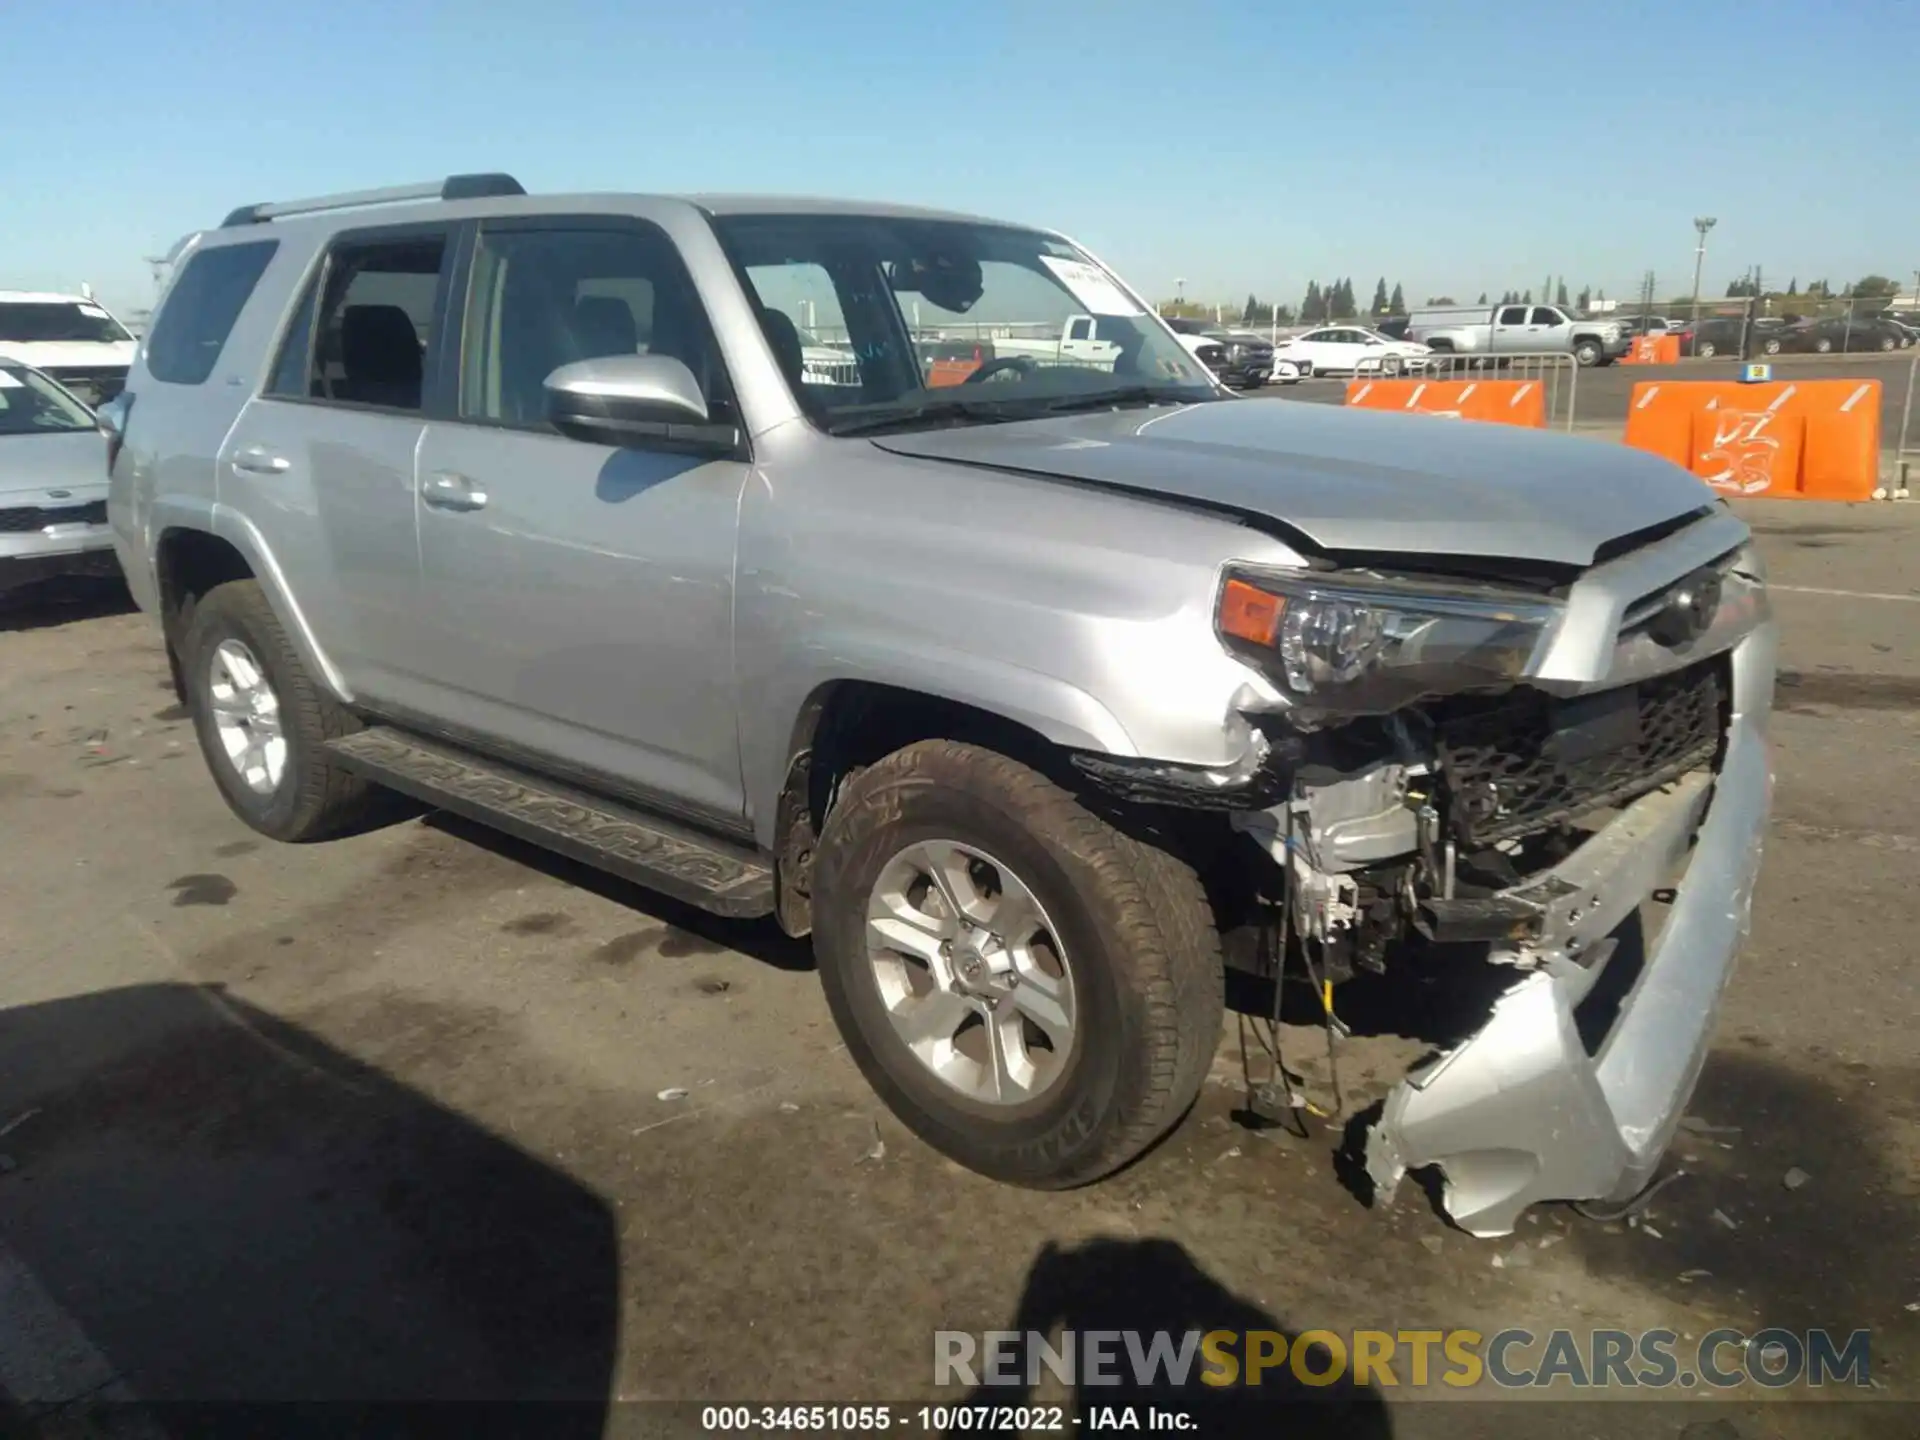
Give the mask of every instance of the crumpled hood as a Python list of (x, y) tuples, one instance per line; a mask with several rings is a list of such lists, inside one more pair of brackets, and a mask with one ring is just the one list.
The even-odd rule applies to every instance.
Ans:
[(53, 506), (105, 498), (107, 492), (106, 441), (97, 431), (79, 431), (20, 435), (0, 435), (0, 507)]
[(1040, 474), (1178, 499), (1280, 522), (1325, 551), (1525, 559), (1585, 567), (1604, 543), (1696, 511), (1715, 497), (1702, 482), (1668, 461), (1612, 442), (1484, 423), (1269, 400), (1224, 400), (1172, 409), (1131, 410), (885, 436), (871, 442), (895, 454)]

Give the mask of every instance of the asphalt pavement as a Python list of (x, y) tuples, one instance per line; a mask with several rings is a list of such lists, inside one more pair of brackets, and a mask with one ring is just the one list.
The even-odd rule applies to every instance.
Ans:
[[(1198, 1433), (1454, 1440), (1489, 1434), (1616, 1439), (1912, 1436), (1920, 1388), (1920, 968), (1914, 962), (1920, 847), (1920, 506), (1742, 505), (1772, 565), (1782, 632), (1775, 815), (1748, 943), (1674, 1162), (1687, 1173), (1627, 1225), (1539, 1206), (1510, 1239), (1479, 1242), (1449, 1227), (1411, 1183), (1391, 1209), (1368, 1208), (1340, 1178), (1337, 1122), (1294, 1134), (1242, 1125), (1244, 1024), (1232, 1016), (1201, 1104), (1168, 1142), (1110, 1181), (1061, 1195), (998, 1186), (942, 1160), (894, 1122), (863, 1083), (835, 1035), (805, 948), (764, 925), (727, 924), (441, 816), (322, 845), (277, 846), (246, 830), (217, 799), (150, 626), (112, 590), (0, 612), (0, 1433), (88, 1434), (102, 1398), (141, 1397), (166, 1435), (215, 1433), (190, 1402), (534, 1401), (546, 1406), (515, 1433), (614, 1435), (661, 1418), (646, 1402), (957, 1400), (933, 1384), (935, 1330), (1321, 1329), (1669, 1327), (1691, 1344), (1718, 1326), (1871, 1329), (1873, 1389), (1788, 1405), (1751, 1386), (1724, 1395), (1626, 1394), (1570, 1412), (1480, 1390), (1481, 1405), (1406, 1373), (1312, 1389), (1320, 1403), (1275, 1418), (1190, 1389), (1155, 1399), (1208, 1417)], [(345, 1433), (351, 1413), (256, 1414), (252, 1433)], [(1318, 1031), (1288, 1037), (1315, 1096), (1331, 1105)], [(651, 1433), (711, 1431), (696, 1408)], [(1306, 1393), (1283, 1376), (1254, 1402)]]

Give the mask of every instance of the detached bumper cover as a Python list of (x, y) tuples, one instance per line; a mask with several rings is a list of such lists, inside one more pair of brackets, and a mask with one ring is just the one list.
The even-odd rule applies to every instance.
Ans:
[[(1624, 1199), (1645, 1186), (1665, 1153), (1699, 1076), (1738, 946), (1746, 934), (1773, 784), (1764, 734), (1773, 680), (1774, 635), (1769, 626), (1750, 635), (1734, 653), (1735, 702), (1724, 759), (1717, 777), (1698, 771), (1636, 801), (1563, 863), (1522, 887), (1546, 915), (1542, 937), (1526, 951), (1501, 957), (1532, 968), (1498, 1000), (1484, 1028), (1395, 1087), (1367, 1138), (1365, 1166), (1383, 1202), (1407, 1170), (1434, 1164), (1444, 1175), (1444, 1208), (1463, 1229), (1482, 1237), (1509, 1233), (1526, 1207), (1543, 1200)], [(1686, 861), (1664, 928), (1648, 945), (1642, 971), (1591, 1054), (1579, 1031), (1575, 1011), (1615, 954), (1612, 935)]]

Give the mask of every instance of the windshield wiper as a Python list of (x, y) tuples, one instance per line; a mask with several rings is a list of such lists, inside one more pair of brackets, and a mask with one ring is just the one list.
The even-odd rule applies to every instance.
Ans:
[(1193, 393), (1173, 387), (1132, 386), (1108, 391), (1065, 396), (1041, 402), (1038, 407), (1042, 413), (1055, 414), (1122, 408), (1145, 405), (1194, 403), (1212, 398), (1203, 392)]
[(828, 432), (838, 436), (878, 433), (891, 429), (928, 425), (962, 423), (993, 423), (1033, 417), (1042, 412), (1030, 401), (943, 398), (878, 413), (852, 416), (829, 421)]

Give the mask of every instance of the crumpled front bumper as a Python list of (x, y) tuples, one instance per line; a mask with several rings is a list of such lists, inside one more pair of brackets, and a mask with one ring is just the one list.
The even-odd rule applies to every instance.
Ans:
[[(1645, 1185), (1660, 1163), (1698, 1078), (1738, 947), (1746, 933), (1773, 785), (1765, 735), (1774, 679), (1775, 634), (1770, 624), (1749, 634), (1733, 652), (1733, 706), (1724, 759), (1716, 777), (1697, 772), (1636, 801), (1532, 889), (1551, 896), (1541, 942), (1505, 958), (1529, 966), (1474, 1036), (1407, 1077), (1391, 1094), (1366, 1139), (1365, 1166), (1383, 1201), (1408, 1169), (1437, 1165), (1444, 1178), (1444, 1208), (1463, 1229), (1482, 1237), (1509, 1233), (1526, 1207), (1542, 1200), (1626, 1199)], [(1611, 937), (1685, 863), (1664, 925), (1648, 945), (1641, 971), (1602, 1035), (1583, 1038), (1576, 1010), (1620, 952)]]

